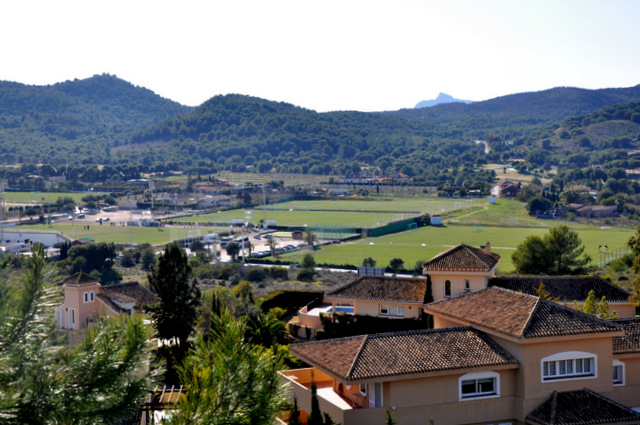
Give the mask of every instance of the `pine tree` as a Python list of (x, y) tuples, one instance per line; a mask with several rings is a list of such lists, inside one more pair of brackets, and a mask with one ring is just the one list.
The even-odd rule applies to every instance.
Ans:
[(186, 395), (180, 400), (175, 413), (169, 423), (174, 424), (203, 424), (220, 425), (234, 424), (273, 425), (276, 416), (286, 408), (285, 389), (280, 380), (278, 373), (283, 367), (283, 352), (277, 349), (273, 350), (249, 343), (246, 339), (246, 324), (244, 319), (237, 319), (224, 310), (220, 315), (212, 314), (210, 331), (208, 335), (198, 335), (192, 348), (179, 371), (180, 379), (186, 390)]
[(99, 320), (92, 328), (88, 329), (82, 342), (71, 348), (59, 338), (54, 318), (54, 307), (59, 304), (58, 287), (53, 284), (55, 276), (50, 265), (46, 263), (43, 247), (38, 244), (33, 247), (31, 256), (26, 262), (24, 273), (15, 278), (8, 276), (5, 269), (0, 276), (0, 423), (18, 424), (25, 423), (33, 424), (70, 423), (79, 424), (112, 423), (128, 417), (146, 393), (155, 370), (150, 361), (151, 350), (149, 329), (139, 316)]

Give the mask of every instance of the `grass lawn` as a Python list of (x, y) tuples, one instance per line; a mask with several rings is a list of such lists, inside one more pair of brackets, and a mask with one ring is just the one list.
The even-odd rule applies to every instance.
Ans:
[(193, 236), (204, 235), (210, 233), (220, 233), (228, 231), (228, 228), (200, 227), (193, 229), (178, 226), (172, 227), (158, 227), (118, 226), (100, 225), (96, 223), (88, 223), (89, 230), (84, 229), (85, 223), (77, 223), (74, 225), (60, 222), (49, 225), (36, 225), (28, 226), (27, 229), (42, 230), (57, 230), (70, 237), (75, 239), (86, 238), (91, 238), (98, 242), (131, 243), (138, 243), (136, 244), (148, 243), (152, 245), (162, 245), (168, 243), (173, 240), (187, 238), (191, 235)]
[(71, 197), (74, 201), (79, 202), (84, 197), (88, 195), (101, 195), (104, 193), (96, 192), (84, 192), (80, 193), (56, 192), (5, 192), (5, 201), (11, 203), (28, 203), (41, 204), (45, 202), (55, 203), (59, 197)]
[[(480, 205), (488, 205), (484, 198), (466, 200), (456, 199), (428, 198), (381, 198), (371, 201), (360, 200), (314, 201), (294, 201), (269, 205), (266, 209), (266, 219), (276, 221), (278, 225), (293, 226), (324, 227), (347, 227), (351, 228), (372, 227), (378, 227), (390, 222), (410, 218), (424, 213), (435, 214), (470, 208)], [(261, 207), (255, 207), (249, 216), (245, 209), (239, 209), (176, 219), (175, 222), (218, 223), (229, 222), (234, 219), (245, 220), (248, 216), (255, 225), (265, 216), (264, 211)]]
[[(453, 225), (445, 227), (428, 227), (377, 238), (368, 238), (345, 244), (326, 246), (312, 253), (317, 263), (361, 265), (363, 258), (372, 257), (381, 266), (387, 266), (392, 258), (400, 258), (404, 260), (406, 268), (412, 268), (416, 262), (428, 260), (437, 254), (461, 243), (473, 246), (484, 245), (488, 240), (492, 245), (492, 251), (501, 255), (499, 270), (503, 272), (513, 271), (511, 255), (519, 244), (529, 235), (543, 236), (546, 232), (547, 228), (510, 228), (495, 226), (483, 226), (481, 230), (472, 226)], [(599, 246), (606, 245), (610, 251), (623, 248), (629, 238), (634, 232), (628, 229), (618, 229), (602, 230), (596, 226), (583, 227), (576, 229), (587, 252), (597, 264), (600, 260)], [(284, 258), (299, 262), (306, 251), (286, 255)]]

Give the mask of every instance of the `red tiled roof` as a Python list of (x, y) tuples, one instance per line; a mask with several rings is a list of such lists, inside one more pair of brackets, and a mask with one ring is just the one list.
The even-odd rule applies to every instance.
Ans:
[(574, 300), (583, 302), (588, 296), (589, 290), (594, 290), (598, 300), (605, 296), (608, 302), (627, 302), (630, 295), (628, 292), (600, 277), (596, 276), (515, 276), (511, 277), (494, 277), (489, 279), (488, 286), (496, 286), (515, 291), (537, 296), (537, 290), (542, 282), (544, 289), (549, 293), (551, 297), (558, 297), (560, 301), (566, 301), (571, 304)]
[(613, 350), (614, 354), (636, 353), (640, 353), (640, 317), (635, 317), (631, 318), (622, 318), (611, 320), (622, 328), (624, 331), (624, 336), (614, 337), (613, 340)]
[(424, 264), (424, 271), (449, 270), (477, 270), (488, 271), (498, 264), (501, 255), (494, 253), (487, 253), (480, 249), (463, 244), (461, 244), (439, 254)]
[(84, 272), (80, 272), (66, 278), (63, 282), (63, 285), (70, 286), (87, 286), (94, 285), (100, 283), (100, 279), (94, 277)]
[(553, 425), (616, 424), (636, 424), (640, 422), (640, 414), (601, 395), (585, 388), (581, 390), (559, 392), (554, 391), (549, 399), (530, 413), (526, 418), (526, 423), (538, 425)]
[(426, 279), (422, 278), (407, 278), (384, 276), (380, 276), (364, 275), (340, 287), (326, 293), (326, 296), (331, 297), (343, 298), (361, 300), (379, 300), (418, 303), (423, 304), (425, 301), (425, 297), (427, 286)]
[(101, 292), (98, 296), (101, 300), (110, 304), (111, 300), (123, 303), (135, 302), (134, 308), (139, 311), (146, 305), (150, 304), (156, 301), (156, 296), (137, 282), (126, 282), (124, 283), (114, 284), (102, 287)]
[(427, 373), (481, 367), (491, 367), (507, 365), (517, 366), (517, 360), (485, 334), (470, 327), (465, 327), (368, 335), (290, 345), (290, 351), (304, 361), (325, 370), (336, 377), (345, 381), (355, 381), (376, 378)]
[(449, 299), (428, 304), (425, 309), (428, 313), (447, 317), (456, 318), (472, 325), (491, 330), (510, 336), (518, 338), (532, 338), (614, 332), (618, 332), (622, 329), (614, 323), (596, 318), (558, 304), (529, 295), (496, 287), (490, 287), (483, 290), (469, 293)]

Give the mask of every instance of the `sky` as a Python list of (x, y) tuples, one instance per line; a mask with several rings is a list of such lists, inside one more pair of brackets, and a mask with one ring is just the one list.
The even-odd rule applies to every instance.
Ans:
[(31, 85), (45, 85), (107, 73), (185, 105), (196, 106), (216, 95), (234, 93), (289, 103), (321, 112), (340, 110), (377, 111), (411, 108), (423, 100), (435, 99), (441, 91), (459, 99), (479, 101), (509, 94), (566, 86), (592, 89), (640, 85), (640, 0), (321, 0), (224, 0), (107, 0), (0, 0), (0, 80), (15, 81)]

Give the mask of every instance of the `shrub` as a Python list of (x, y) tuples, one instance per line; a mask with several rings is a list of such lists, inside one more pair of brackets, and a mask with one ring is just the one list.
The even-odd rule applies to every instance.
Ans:
[(283, 267), (272, 267), (270, 268), (269, 269), (269, 274), (275, 279), (284, 280), (288, 279), (289, 276), (288, 269)]
[(309, 269), (301, 269), (298, 273), (296, 279), (300, 281), (306, 282), (310, 282), (313, 280), (314, 274), (315, 274), (313, 270)]
[(247, 277), (249, 281), (254, 282), (259, 282), (263, 280), (265, 276), (264, 277), (264, 273), (263, 269), (259, 268), (253, 268), (248, 271)]

